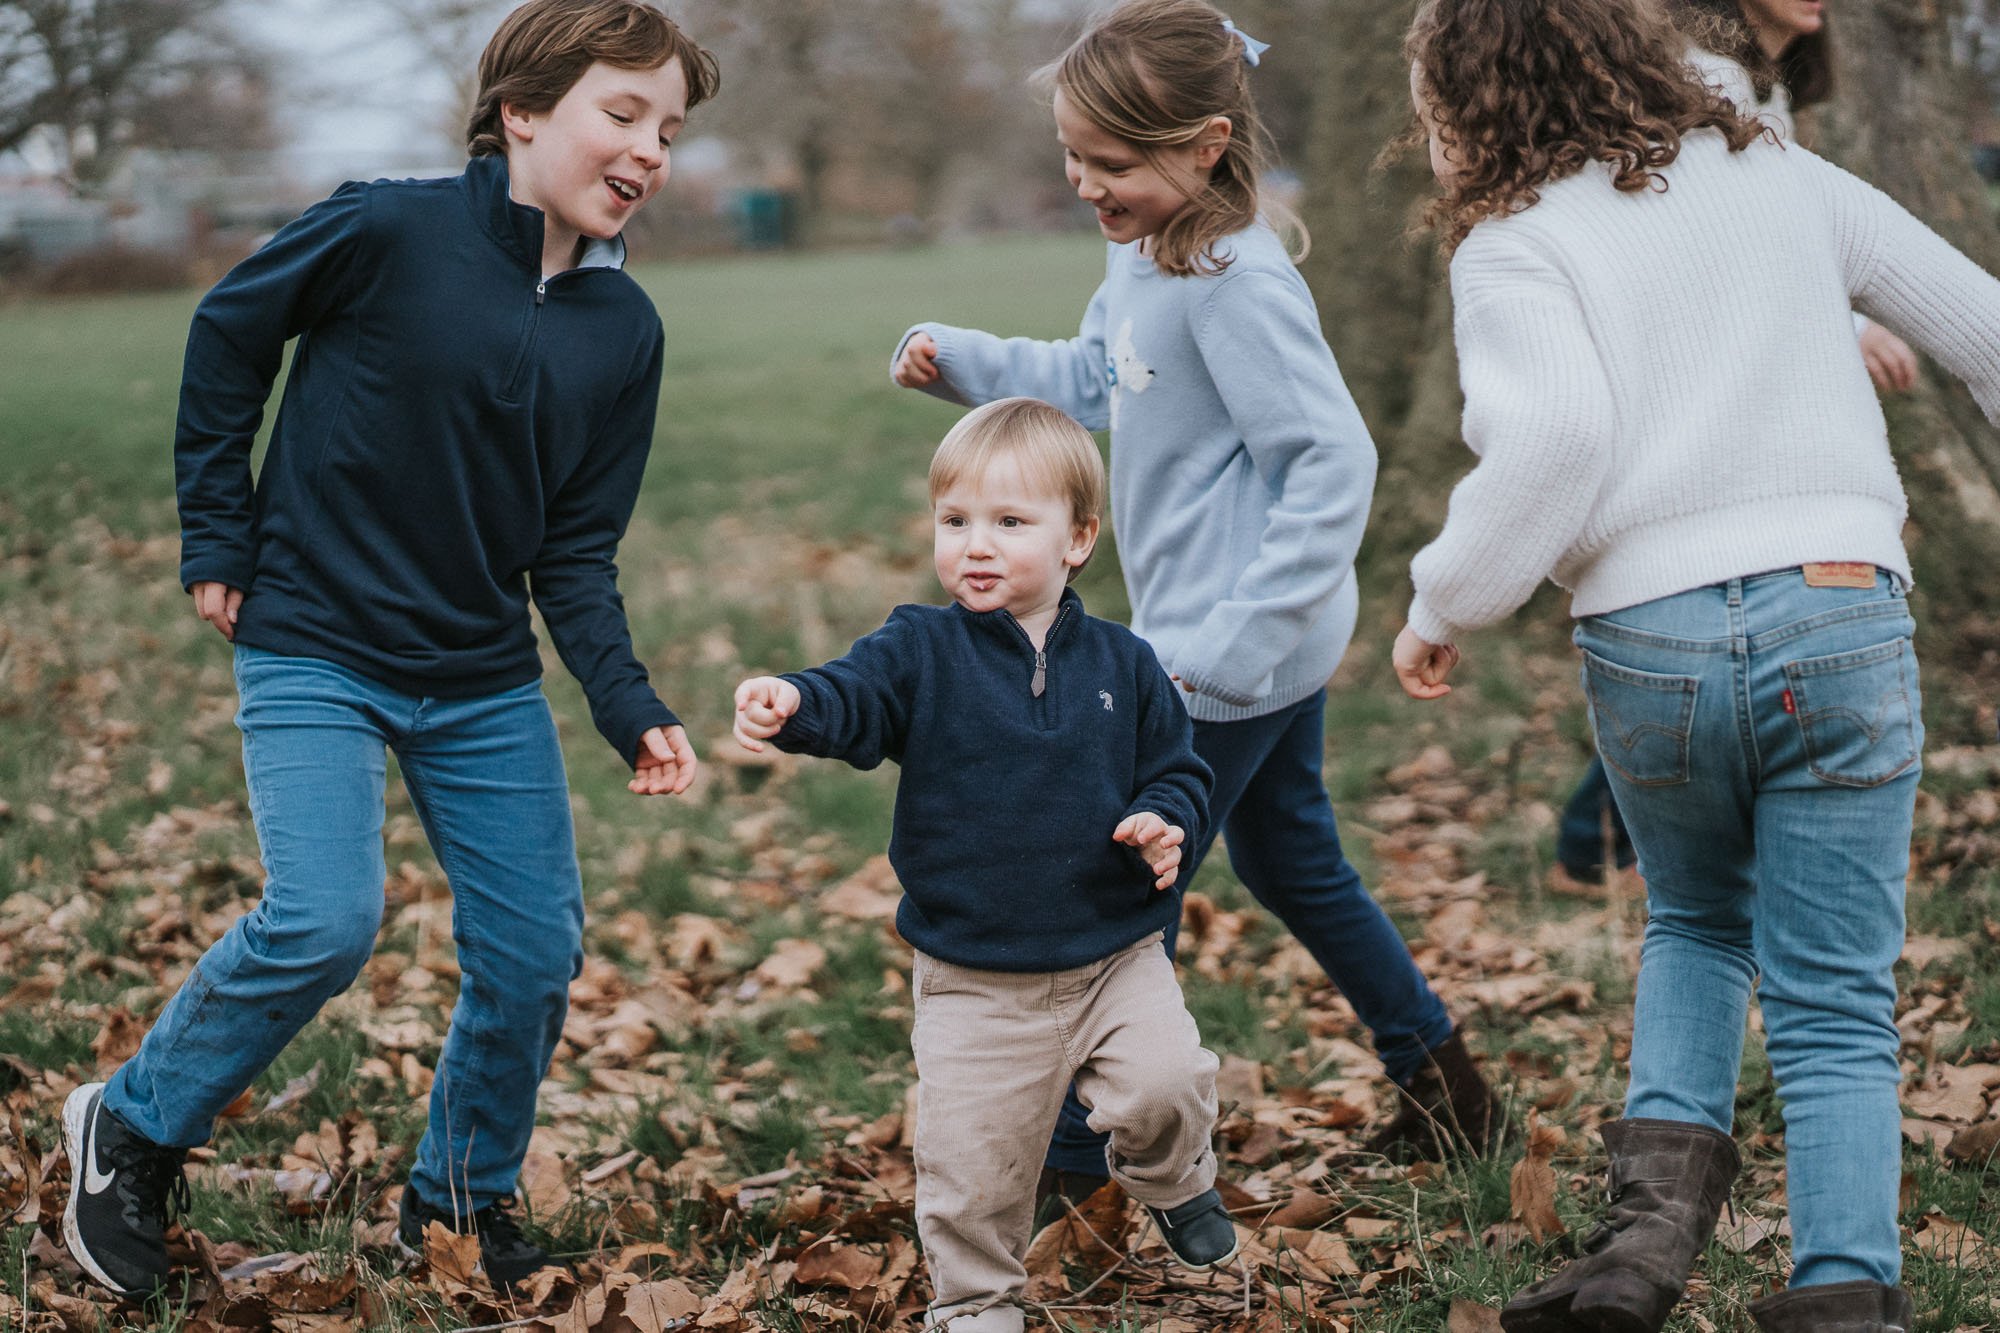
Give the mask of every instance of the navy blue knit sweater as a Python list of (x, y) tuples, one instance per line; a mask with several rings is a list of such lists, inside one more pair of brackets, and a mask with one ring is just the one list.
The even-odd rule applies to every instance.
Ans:
[[(184, 585), (213, 580), (245, 591), (236, 641), (275, 652), (330, 660), (408, 694), (460, 698), (502, 691), (538, 678), (541, 667), (527, 602), (531, 590), (564, 662), (584, 687), (597, 727), (629, 764), (646, 729), (675, 723), (634, 656), (616, 580), (615, 551), (631, 513), (652, 438), (662, 360), (663, 330), (648, 297), (615, 263), (541, 278), (542, 213), (511, 201), (504, 157), (474, 158), (460, 178), (346, 184), (233, 269), (199, 304), (188, 341), (175, 448)], [(252, 489), (250, 451), (287, 340), (299, 340), (265, 461)]]
[(1205, 831), (1211, 772), (1193, 750), (1190, 716), (1149, 646), (1123, 627), (1087, 616), (1074, 591), (1067, 591), (1038, 660), (1043, 687), (1037, 695), (1038, 654), (1021, 626), (1005, 611), (974, 613), (961, 607), (901, 606), (883, 628), (856, 642), (845, 658), (787, 677), (802, 693), (801, 707), (773, 741), (783, 750), (839, 758), (865, 770), (892, 759), (902, 766), (889, 856), (906, 893), (896, 917), (899, 931), (915, 948), (960, 966), (1002, 971), (1056, 971), (1096, 962), (1177, 919), (1180, 891), (1161, 892), (1137, 850), (1111, 840), (1113, 828), (1127, 815), (1149, 810), (1184, 830), (1190, 850)]

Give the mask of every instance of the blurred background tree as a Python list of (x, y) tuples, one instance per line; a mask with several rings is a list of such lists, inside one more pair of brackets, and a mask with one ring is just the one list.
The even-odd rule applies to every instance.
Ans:
[(131, 148), (269, 148), (274, 142), (264, 57), (243, 43), (225, 20), (226, 0), (0, 0), (0, 155), (36, 140), (62, 177), (84, 194), (102, 188)]

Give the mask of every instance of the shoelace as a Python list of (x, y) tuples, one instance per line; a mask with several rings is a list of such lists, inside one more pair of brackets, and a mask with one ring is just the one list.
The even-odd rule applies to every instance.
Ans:
[(150, 1217), (157, 1219), (163, 1225), (191, 1210), (191, 1191), (185, 1175), (183, 1157), (179, 1153), (138, 1143), (126, 1143), (106, 1150), (105, 1155), (115, 1168), (128, 1174), (131, 1185), (130, 1198)]

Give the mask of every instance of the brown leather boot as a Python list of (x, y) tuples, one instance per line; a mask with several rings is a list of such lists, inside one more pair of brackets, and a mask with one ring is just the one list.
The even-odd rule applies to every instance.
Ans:
[(1408, 1087), (1398, 1087), (1400, 1107), (1397, 1115), (1365, 1143), (1365, 1151), (1399, 1163), (1440, 1159), (1454, 1151), (1487, 1152), (1500, 1140), (1506, 1128), (1504, 1110), (1466, 1049), (1461, 1031), (1455, 1029), (1451, 1036), (1430, 1051)]
[(1741, 1163), (1732, 1138), (1710, 1127), (1677, 1121), (1625, 1119), (1604, 1124), (1600, 1130), (1609, 1158), (1609, 1203), (1601, 1222), (1582, 1242), (1583, 1254), (1553, 1276), (1525, 1289), (1502, 1309), (1501, 1324), (1510, 1333), (1561, 1333), (1588, 1329), (1596, 1333), (1657, 1333), (1683, 1293), (1694, 1261), (1708, 1242)]
[(1759, 1328), (1768, 1333), (1905, 1333), (1913, 1327), (1913, 1303), (1904, 1288), (1863, 1280), (1789, 1289), (1753, 1302), (1749, 1308)]

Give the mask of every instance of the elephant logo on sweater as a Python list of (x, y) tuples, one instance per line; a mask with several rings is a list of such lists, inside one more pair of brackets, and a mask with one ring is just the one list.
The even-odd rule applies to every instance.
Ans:
[(1107, 368), (1111, 385), (1110, 422), (1112, 429), (1117, 429), (1121, 399), (1125, 393), (1137, 394), (1144, 392), (1156, 373), (1140, 359), (1133, 340), (1134, 322), (1129, 316), (1122, 323), (1112, 344)]

